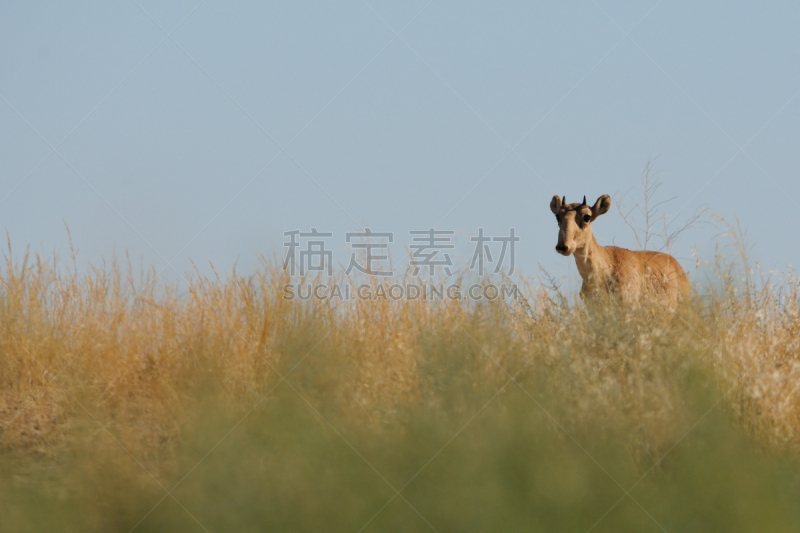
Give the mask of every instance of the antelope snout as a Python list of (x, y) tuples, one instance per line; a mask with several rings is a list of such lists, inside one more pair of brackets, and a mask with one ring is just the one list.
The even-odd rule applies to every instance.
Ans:
[(569, 248), (565, 245), (561, 243), (557, 244), (555, 248), (557, 252), (563, 255), (569, 255)]

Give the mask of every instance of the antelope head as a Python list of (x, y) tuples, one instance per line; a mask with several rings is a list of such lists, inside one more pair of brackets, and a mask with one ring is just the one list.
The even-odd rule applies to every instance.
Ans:
[(585, 195), (582, 203), (566, 204), (565, 197), (560, 198), (556, 194), (550, 202), (550, 209), (555, 214), (559, 227), (558, 242), (555, 248), (557, 252), (565, 256), (569, 256), (577, 250), (583, 248), (591, 241), (592, 233), (591, 224), (596, 218), (610, 210), (611, 202), (609, 195), (604, 195), (597, 199), (593, 206), (587, 206)]

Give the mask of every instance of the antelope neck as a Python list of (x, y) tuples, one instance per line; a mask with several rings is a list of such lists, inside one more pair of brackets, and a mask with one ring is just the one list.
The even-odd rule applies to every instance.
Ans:
[(596, 242), (594, 236), (590, 234), (585, 245), (575, 250), (573, 254), (575, 259), (578, 270), (584, 280), (588, 280), (592, 274), (597, 275), (606, 270), (608, 263), (606, 250)]

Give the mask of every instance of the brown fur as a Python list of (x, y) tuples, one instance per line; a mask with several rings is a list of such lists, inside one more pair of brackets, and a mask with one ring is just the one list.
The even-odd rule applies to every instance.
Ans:
[(574, 255), (577, 266), (583, 280), (581, 296), (584, 301), (596, 294), (618, 295), (625, 302), (634, 303), (647, 294), (654, 294), (674, 304), (678, 299), (689, 295), (690, 285), (687, 275), (677, 260), (668, 254), (651, 251), (635, 251), (613, 246), (600, 246), (592, 234), (592, 224), (595, 219), (609, 210), (611, 204), (609, 195), (602, 195), (592, 207), (584, 203), (565, 204), (563, 199), (556, 196), (552, 199), (550, 206), (559, 223), (559, 231), (557, 251), (565, 256)]

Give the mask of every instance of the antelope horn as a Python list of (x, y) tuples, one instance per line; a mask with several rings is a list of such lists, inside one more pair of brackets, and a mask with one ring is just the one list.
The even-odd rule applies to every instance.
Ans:
[(562, 205), (566, 205), (565, 196), (565, 194), (562, 198)]
[(587, 205), (586, 198), (586, 197), (584, 194), (583, 201), (582, 205), (585, 206)]

